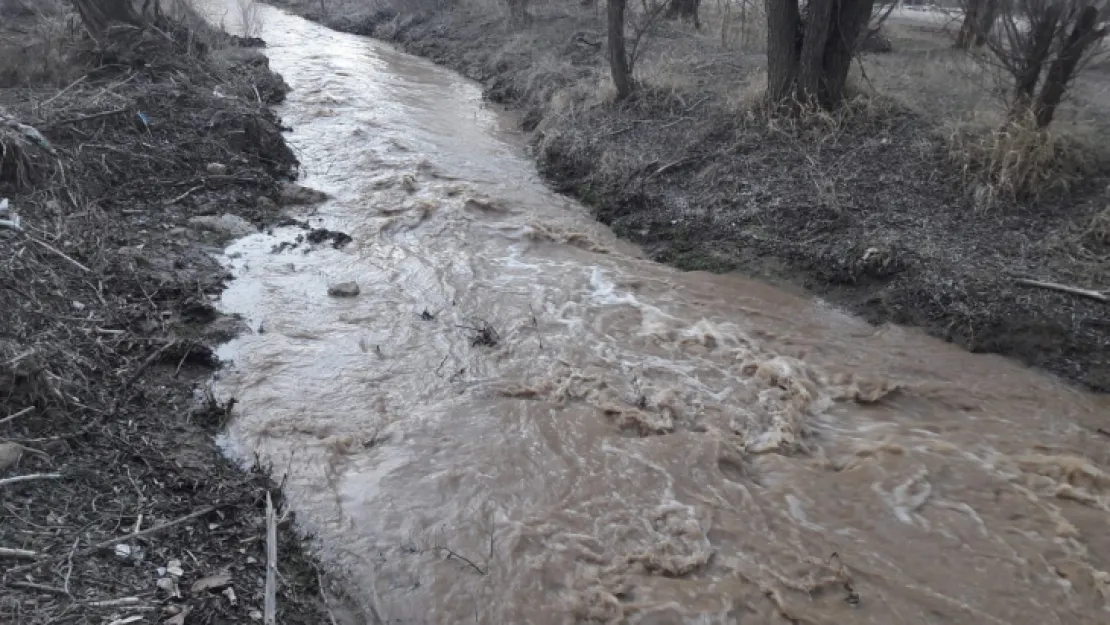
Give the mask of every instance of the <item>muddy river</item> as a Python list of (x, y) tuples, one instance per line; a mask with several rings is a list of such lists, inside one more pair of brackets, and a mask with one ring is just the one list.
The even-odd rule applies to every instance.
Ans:
[[(268, 466), (282, 479), (302, 529), (316, 537), (322, 560), (349, 585), (368, 622), (427, 624), (713, 623), (1102, 624), (1110, 620), (1110, 438), (1096, 431), (1110, 425), (1110, 403), (997, 357), (970, 354), (901, 327), (872, 327), (823, 303), (733, 275), (688, 274), (651, 262), (592, 220), (585, 208), (544, 188), (512, 119), (484, 105), (478, 85), (376, 41), (334, 32), (268, 7), (259, 7), (268, 56), (294, 90), (281, 110), (308, 184), (333, 196), (310, 214), (311, 223), (351, 234), (347, 246), (273, 250), (304, 231), (294, 228), (250, 236), (229, 247), (226, 260), (237, 277), (223, 297), (224, 309), (242, 314), (256, 331), (224, 347), (230, 365), (216, 382), (219, 393), (240, 403), (223, 445), (236, 458)], [(357, 297), (330, 297), (328, 286), (352, 280), (360, 287)]]

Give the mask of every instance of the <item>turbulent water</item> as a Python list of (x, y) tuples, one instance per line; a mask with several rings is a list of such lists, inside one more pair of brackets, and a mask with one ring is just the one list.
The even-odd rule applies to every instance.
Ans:
[[(282, 477), (303, 529), (317, 537), (323, 561), (344, 578), (369, 623), (566, 623), (1089, 624), (1110, 622), (1110, 439), (1095, 430), (1109, 421), (1108, 402), (996, 357), (973, 355), (898, 327), (875, 328), (821, 304), (740, 277), (684, 273), (647, 261), (592, 220), (583, 208), (543, 188), (508, 119), (482, 103), (477, 85), (380, 43), (334, 32), (271, 8), (260, 9), (272, 67), (295, 89), (280, 111), (307, 174), (305, 183), (333, 195), (310, 220), (354, 237), (346, 247), (272, 249), (302, 231), (289, 229), (248, 237), (229, 248), (227, 261), (238, 278), (223, 297), (224, 308), (244, 315), (256, 331), (227, 346), (219, 393), (239, 399), (226, 447), (242, 459), (256, 459)], [(357, 298), (328, 297), (329, 284), (357, 281)]]

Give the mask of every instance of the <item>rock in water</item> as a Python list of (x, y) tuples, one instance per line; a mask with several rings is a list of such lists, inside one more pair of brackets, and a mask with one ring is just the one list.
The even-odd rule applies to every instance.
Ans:
[(209, 231), (230, 237), (241, 237), (256, 232), (257, 228), (249, 222), (241, 217), (226, 213), (219, 216), (196, 216), (189, 219), (189, 224), (195, 228)]
[(360, 289), (357, 283), (353, 281), (344, 282), (328, 286), (328, 295), (335, 297), (354, 297), (360, 294)]
[(284, 206), (308, 205), (320, 203), (328, 199), (327, 194), (320, 191), (301, 186), (293, 183), (284, 183), (280, 191), (279, 199), (279, 203)]

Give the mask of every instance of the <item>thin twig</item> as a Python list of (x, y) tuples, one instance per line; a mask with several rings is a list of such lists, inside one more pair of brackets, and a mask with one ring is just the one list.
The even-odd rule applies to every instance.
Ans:
[(69, 596), (69, 593), (61, 589), (50, 586), (29, 582), (18, 582), (8, 582), (6, 585), (10, 587), (28, 590), (32, 590), (65, 596)]
[(1016, 279), (1015, 283), (1019, 285), (1056, 291), (1070, 294), (1090, 299), (1104, 303), (1110, 303), (1110, 296), (1103, 292), (1076, 287), (1055, 283), (1026, 279)]
[(264, 602), (264, 625), (276, 625), (276, 583), (277, 561), (277, 541), (275, 515), (270, 494), (267, 490), (266, 500), (267, 546), (267, 557)]
[[(117, 544), (157, 533), (187, 522), (217, 510), (221, 506), (208, 506), (177, 519), (143, 530), (103, 541), (80, 551), (76, 555), (82, 556), (105, 548), (112, 547)], [(34, 563), (8, 569), (3, 573), (12, 574), (33, 569), (62, 560), (65, 556), (53, 556)]]
[(448, 555), (448, 557), (454, 557), (462, 561), (467, 564), (480, 574), (484, 576), (486, 575), (486, 571), (485, 571), (469, 559), (446, 547), (440, 546), (436, 546), (435, 549), (439, 551), (445, 551)]
[(183, 193), (173, 198), (164, 201), (163, 204), (169, 206), (175, 204), (180, 201), (186, 198), (193, 193), (205, 187), (202, 183), (201, 185), (197, 185), (189, 189)]
[(7, 423), (33, 411), (35, 406), (28, 406), (0, 420), (0, 425)]
[(48, 474), (33, 474), (0, 479), (0, 486), (5, 486), (18, 483), (37, 480), (48, 479), (60, 479), (63, 475), (56, 473), (50, 473)]
[(130, 596), (113, 599), (87, 602), (82, 605), (93, 607), (115, 607), (127, 605), (134, 605), (140, 603), (140, 597)]
[(129, 110), (126, 108), (111, 110), (82, 116), (53, 123), (52, 126), (58, 126), (83, 122), (126, 113)]
[(143, 361), (127, 379), (118, 390), (115, 403), (112, 412), (113, 415), (117, 413), (124, 397), (143, 372), (157, 360), (169, 349), (177, 345), (177, 340), (171, 340), (154, 352)]
[(86, 273), (92, 273), (91, 269), (82, 264), (50, 244), (46, 242), (33, 237), (28, 236), (29, 239), (61, 257)]
[(157, 533), (208, 514), (219, 508), (219, 506), (208, 506), (177, 519), (136, 532), (103, 541), (81, 551), (81, 555), (114, 546), (120, 543)]

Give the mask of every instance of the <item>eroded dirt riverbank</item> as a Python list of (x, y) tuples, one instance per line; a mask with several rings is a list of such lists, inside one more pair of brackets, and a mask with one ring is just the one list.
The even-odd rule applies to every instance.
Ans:
[[(230, 239), (280, 222), (281, 181), (293, 174), (295, 161), (268, 106), (284, 98), (285, 86), (260, 54), (198, 23), (158, 22), (158, 37), (93, 43), (66, 4), (42, 2), (25, 12), (7, 2), (0, 24), (0, 198), (7, 201), (0, 238), (0, 623), (248, 623), (261, 618), (265, 552), (264, 504), (267, 490), (282, 504), (277, 485), (260, 472), (243, 472), (221, 456), (213, 438), (225, 425), (229, 407), (202, 396), (217, 362), (213, 350), (245, 327), (216, 311), (212, 303), (228, 276), (213, 257)], [(317, 588), (318, 573), (286, 516), (279, 527), (279, 618), (281, 623), (315, 625), (329, 619)]]
[(507, 120), (483, 104), (481, 88), (455, 74), (366, 38), (339, 33), (268, 8), (261, 23), (271, 61), (293, 87), (282, 113), (310, 184), (331, 194), (307, 220), (352, 238), (307, 255), (288, 244), (298, 233), (280, 228), (236, 241), (224, 260), (237, 278), (223, 296), (224, 310), (243, 314), (251, 329), (220, 352), (235, 364), (221, 373), (217, 391), (238, 400), (224, 444), (231, 454), (275, 468), (304, 529), (318, 538), (322, 559), (347, 580), (369, 618), (406, 623), (898, 623), (1102, 623), (1107, 615), (1110, 448), (1099, 431), (1108, 403), (999, 357), (976, 355), (904, 328), (872, 326), (821, 303), (736, 276), (679, 271), (651, 261), (596, 222), (587, 209), (545, 188)]

